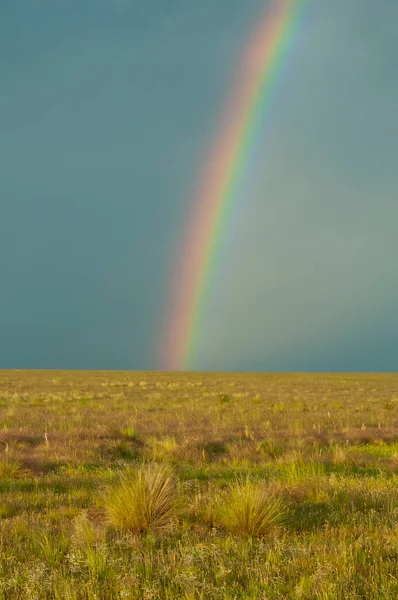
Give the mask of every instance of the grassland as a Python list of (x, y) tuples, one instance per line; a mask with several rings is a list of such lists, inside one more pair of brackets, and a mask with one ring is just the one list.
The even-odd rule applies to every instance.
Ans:
[[(0, 599), (253, 599), (304, 599), (331, 600), (398, 599), (398, 375), (304, 375), (172, 374), (113, 372), (32, 372), (0, 371)], [(123, 477), (162, 466), (173, 479), (168, 527), (124, 528), (122, 519), (109, 519), (109, 505)], [(275, 502), (264, 526), (255, 521), (262, 500)], [(250, 527), (244, 525), (249, 500), (259, 492)], [(123, 495), (124, 508), (134, 501)], [(138, 511), (134, 523), (145, 522)]]

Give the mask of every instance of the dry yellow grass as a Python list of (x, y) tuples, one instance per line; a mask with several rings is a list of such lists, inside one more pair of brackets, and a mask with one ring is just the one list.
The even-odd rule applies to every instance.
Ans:
[(175, 523), (178, 515), (179, 501), (177, 481), (173, 471), (166, 465), (153, 463), (143, 465), (132, 471), (124, 471), (118, 478), (117, 483), (108, 489), (104, 504), (108, 522), (115, 528), (132, 533), (140, 533), (148, 531), (163, 531), (170, 530)]

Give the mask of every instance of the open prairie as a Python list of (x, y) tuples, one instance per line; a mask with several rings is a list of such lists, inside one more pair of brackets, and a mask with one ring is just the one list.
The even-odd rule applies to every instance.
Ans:
[(275, 599), (398, 599), (398, 375), (223, 374), (131, 372), (58, 372), (0, 371), (0, 599)]

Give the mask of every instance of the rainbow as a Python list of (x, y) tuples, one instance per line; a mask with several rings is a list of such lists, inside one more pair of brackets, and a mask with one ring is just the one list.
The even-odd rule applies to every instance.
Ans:
[(204, 307), (212, 279), (212, 271), (217, 254), (217, 245), (228, 215), (239, 197), (237, 189), (245, 170), (262, 121), (268, 110), (281, 73), (285, 64), (300, 24), (304, 6), (309, 0), (273, 0), (252, 34), (242, 56), (235, 85), (226, 108), (221, 126), (214, 139), (192, 201), (193, 210), (186, 229), (172, 286), (172, 297), (166, 319), (166, 331), (161, 345), (160, 368), (170, 370), (183, 370), (191, 368), (194, 350), (198, 340), (204, 312)]

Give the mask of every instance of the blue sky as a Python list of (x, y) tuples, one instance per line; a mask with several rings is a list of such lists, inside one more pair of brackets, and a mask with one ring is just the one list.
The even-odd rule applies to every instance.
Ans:
[[(91, 368), (154, 369), (176, 246), (191, 200), (191, 191), (225, 103), (239, 54), (266, 2), (257, 0), (38, 0), (2, 0), (0, 12), (0, 368)], [(196, 355), (195, 368), (213, 370), (300, 370), (391, 371), (398, 366), (398, 235), (398, 168), (398, 37), (398, 3), (393, 0), (310, 0), (305, 18), (259, 142), (244, 194), (237, 201), (221, 244)]]

